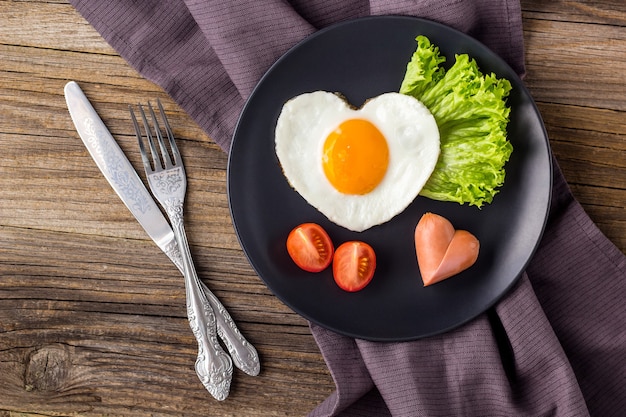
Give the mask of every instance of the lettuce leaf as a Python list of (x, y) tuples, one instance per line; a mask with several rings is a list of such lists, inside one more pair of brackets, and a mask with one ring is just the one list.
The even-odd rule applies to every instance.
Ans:
[(505, 179), (504, 165), (508, 161), (513, 149), (506, 132), (510, 111), (506, 101), (511, 89), (511, 83), (505, 79), (499, 79), (493, 74), (483, 75), (475, 61), (466, 54), (455, 55), (455, 63), (446, 71), (442, 65), (447, 58), (440, 55), (439, 49), (424, 36), (418, 36), (416, 50), (407, 66), (407, 70), (399, 92), (413, 96), (429, 108), (437, 123), (440, 131), (441, 151), (435, 170), (419, 195), (438, 200), (465, 203), (479, 207), (486, 203), (490, 203)]

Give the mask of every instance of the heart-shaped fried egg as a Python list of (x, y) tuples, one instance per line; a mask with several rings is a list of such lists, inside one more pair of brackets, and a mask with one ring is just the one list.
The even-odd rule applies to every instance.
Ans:
[(275, 134), (276, 152), (285, 175), (291, 186), (310, 204), (335, 223), (353, 231), (362, 231), (387, 221), (403, 211), (416, 197), (430, 176), (436, 164), (440, 150), (439, 131), (434, 118), (428, 109), (415, 98), (397, 93), (386, 93), (369, 100), (359, 109), (354, 109), (336, 94), (321, 91), (300, 95), (288, 101), (283, 107), (278, 119)]

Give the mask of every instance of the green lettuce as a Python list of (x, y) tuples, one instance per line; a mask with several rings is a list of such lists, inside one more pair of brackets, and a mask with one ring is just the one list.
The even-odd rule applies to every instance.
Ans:
[(399, 92), (415, 97), (428, 107), (437, 122), (440, 133), (441, 151), (436, 167), (420, 194), (431, 199), (466, 203), (480, 207), (485, 203), (490, 203), (505, 179), (504, 165), (508, 160), (513, 149), (506, 132), (510, 111), (506, 101), (512, 86), (507, 79), (499, 79), (493, 74), (483, 75), (475, 61), (466, 54), (456, 55), (454, 64), (446, 71), (442, 65), (447, 58), (440, 55), (439, 49), (424, 36), (418, 36), (416, 40), (418, 45), (409, 63)]

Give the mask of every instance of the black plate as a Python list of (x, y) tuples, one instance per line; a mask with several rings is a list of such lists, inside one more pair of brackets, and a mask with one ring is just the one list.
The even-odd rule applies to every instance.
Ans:
[[(386, 16), (359, 19), (342, 23), (317, 32), (282, 56), (261, 79), (243, 110), (234, 135), (228, 165), (228, 193), (232, 219), (242, 247), (253, 267), (274, 294), (297, 313), (322, 326), (352, 337), (381, 341), (405, 341), (436, 334), (456, 327), (488, 309), (512, 286), (525, 268), (535, 250), (544, 228), (550, 201), (552, 171), (549, 144), (539, 112), (521, 80), (505, 62), (476, 40), (446, 26), (411, 17)], [(329, 221), (291, 188), (283, 175), (274, 150), (274, 128), (283, 104), (295, 95), (316, 90), (340, 92), (354, 105), (359, 106), (367, 99), (385, 92), (398, 91), (408, 62), (416, 48), (415, 36), (424, 34), (438, 46), (450, 66), (456, 53), (467, 53), (476, 60), (483, 72), (493, 72), (510, 80), (513, 87), (509, 100), (512, 109), (508, 136), (515, 150), (506, 166), (507, 180), (492, 204), (480, 209), (418, 197), (405, 211), (390, 221), (360, 233), (349, 231)], [(359, 293), (348, 293), (339, 289), (333, 281), (331, 268), (318, 274), (303, 273), (290, 259), (285, 248), (286, 237), (292, 228), (303, 222), (317, 222), (325, 228), (337, 246), (347, 240), (363, 240), (373, 246), (377, 254), (378, 265), (373, 281)], [(481, 250), (477, 263), (459, 275), (429, 287), (423, 287), (417, 265), (413, 238), (414, 228), (421, 215), (428, 211), (446, 216), (456, 228), (469, 230), (481, 241)]]

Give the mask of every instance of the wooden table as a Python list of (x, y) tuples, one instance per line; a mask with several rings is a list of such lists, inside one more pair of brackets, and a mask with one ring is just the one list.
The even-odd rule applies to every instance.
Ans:
[[(227, 157), (159, 87), (143, 79), (121, 59), (65, 0), (41, 1), (0, 0), (0, 415), (138, 415), (259, 416), (304, 415), (334, 390), (334, 384), (305, 321), (275, 298), (255, 274), (241, 250), (231, 224), (226, 193)], [(626, 252), (626, 6), (622, 0), (584, 1), (522, 0), (528, 72), (526, 82), (542, 112), (553, 150), (575, 194), (595, 222), (622, 251)], [(186, 226), (200, 276), (212, 288), (261, 354), (263, 369), (259, 378), (248, 377), (236, 369), (229, 400), (215, 402), (200, 384), (193, 369), (197, 348), (185, 317), (183, 280), (176, 269), (149, 239), (100, 174), (77, 135), (64, 104), (63, 87), (68, 80), (77, 80), (136, 168), (141, 166), (127, 111), (128, 104), (156, 97), (162, 100), (178, 135), (189, 178)]]

